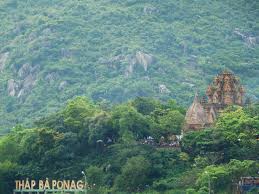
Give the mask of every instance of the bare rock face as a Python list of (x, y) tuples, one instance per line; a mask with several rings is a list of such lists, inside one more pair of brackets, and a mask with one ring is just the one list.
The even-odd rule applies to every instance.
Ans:
[(159, 11), (156, 7), (152, 6), (145, 6), (143, 9), (144, 14), (149, 15), (153, 15), (157, 13), (159, 13)]
[(35, 86), (37, 79), (36, 80), (36, 75), (28, 74), (30, 75), (26, 76), (24, 80), (18, 81), (13, 80), (15, 79), (9, 79), (7, 87), (9, 97), (10, 96), (18, 96), (16, 97), (20, 98), (30, 92), (33, 87)]
[(54, 72), (50, 72), (52, 73), (49, 73), (45, 76), (45, 80), (50, 84), (52, 84), (57, 80), (59, 76), (58, 73)]
[(23, 88), (23, 89), (28, 90), (30, 90), (34, 85), (35, 87), (36, 77), (35, 75), (30, 74), (23, 80), (23, 86), (22, 84)]
[(98, 62), (102, 64), (106, 64), (111, 68), (116, 69), (120, 66), (118, 65), (124, 63), (128, 64), (124, 72), (125, 72), (125, 77), (128, 77), (133, 74), (134, 70), (137, 65), (139, 65), (143, 67), (144, 71), (147, 71), (149, 66), (153, 63), (154, 63), (155, 59), (152, 55), (145, 53), (141, 51), (138, 51), (134, 54), (122, 55), (122, 54), (112, 57), (108, 59), (102, 58), (100, 58)]
[(101, 58), (97, 61), (102, 64), (107, 64), (110, 68), (117, 69), (117, 64), (122, 62), (126, 60), (127, 56), (123, 55), (117, 55), (108, 59), (102, 58)]
[(17, 92), (18, 88), (18, 84), (16, 83), (14, 79), (10, 79), (9, 81), (8, 79), (7, 87), (8, 95), (11, 96), (15, 96)]
[(159, 93), (163, 94), (167, 94), (171, 92), (170, 91), (166, 86), (167, 85), (161, 84), (159, 86)]
[(250, 46), (255, 46), (257, 42), (257, 41), (256, 37), (252, 37), (250, 36), (246, 38), (246, 43)]
[(137, 51), (135, 55), (128, 55), (127, 58), (127, 62), (130, 64), (126, 67), (125, 76), (128, 77), (134, 72), (134, 69), (136, 65), (141, 65), (143, 67), (144, 71), (147, 71), (149, 66), (154, 63), (155, 60), (153, 56), (149, 54), (145, 53), (141, 51)]
[(60, 50), (61, 54), (61, 56), (64, 58), (68, 58), (72, 56), (72, 51), (70, 51), (70, 50), (65, 48), (61, 48), (61, 52)]
[(19, 78), (24, 78), (30, 74), (34, 75), (35, 73), (36, 75), (39, 69), (39, 66), (35, 65), (35, 66), (30, 65), (32, 64), (26, 63), (22, 65), (22, 67), (18, 70), (18, 74)]
[(7, 53), (0, 54), (0, 73), (4, 70), (6, 63), (7, 60), (9, 55), (9, 52), (5, 52)]
[(23, 64), (22, 66), (18, 71), (18, 75), (21, 79), (22, 78), (26, 76), (30, 73), (31, 69), (31, 68), (30, 64), (26, 63), (27, 64)]
[(17, 80), (11, 79), (8, 82), (7, 89), (9, 96), (16, 96), (19, 98), (29, 93), (36, 84), (38, 72), (39, 72), (39, 66), (33, 66), (28, 63), (24, 63), (18, 70), (17, 75)]
[(60, 91), (65, 89), (68, 84), (67, 81), (64, 81), (60, 82), (58, 89), (60, 90)]
[(258, 42), (257, 37), (255, 37), (246, 33), (241, 32), (241, 30), (237, 28), (232, 32), (242, 38), (245, 42), (248, 47), (254, 47)]
[(25, 95), (30, 92), (32, 88), (36, 85), (36, 75), (30, 74), (29, 75), (25, 77), (25, 78), (20, 84), (20, 88), (19, 92), (17, 96), (19, 98)]
[(129, 76), (132, 75), (134, 70), (134, 65), (133, 64), (129, 64), (126, 68), (125, 72), (125, 76), (127, 77), (131, 77)]
[(135, 55), (137, 63), (143, 66), (144, 70), (147, 71), (149, 65), (151, 65), (154, 61), (154, 57), (152, 55), (144, 53), (144, 52), (139, 51), (137, 52), (136, 53), (136, 57)]

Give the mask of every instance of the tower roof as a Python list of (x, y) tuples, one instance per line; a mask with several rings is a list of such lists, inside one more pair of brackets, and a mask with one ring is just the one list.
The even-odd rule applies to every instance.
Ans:
[(185, 119), (187, 124), (198, 124), (202, 125), (206, 123), (207, 119), (206, 120), (206, 115), (205, 111), (203, 107), (199, 101), (197, 93), (196, 92), (193, 103), (192, 104), (189, 108), (186, 114), (186, 115)]

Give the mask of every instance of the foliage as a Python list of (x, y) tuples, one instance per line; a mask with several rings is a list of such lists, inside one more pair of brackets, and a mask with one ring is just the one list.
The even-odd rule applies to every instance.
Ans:
[(91, 166), (87, 168), (86, 171), (87, 183), (91, 185), (95, 185), (95, 187), (99, 187), (98, 188), (104, 184), (104, 174), (103, 169), (100, 168), (95, 166)]
[[(33, 1), (1, 0), (0, 5), (0, 101), (0, 129), (7, 133), (14, 125), (21, 123), (31, 128), (32, 121), (59, 110), (67, 100), (79, 95), (85, 95), (90, 99), (99, 102), (108, 101), (116, 104), (138, 97), (154, 97), (166, 101), (172, 98), (185, 105), (189, 104), (196, 88), (203, 92), (213, 76), (223, 69), (227, 68), (239, 75), (247, 89), (248, 95), (254, 100), (258, 99), (259, 93), (258, 87), (259, 81), (258, 76), (258, 1), (244, 0), (212, 1), (195, 0), (191, 2), (187, 1), (167, 0), (160, 1), (150, 0), (100, 0), (76, 1), (72, 0), (62, 1), (53, 0)], [(139, 51), (153, 56), (153, 60), (145, 67), (145, 63), (139, 62), (132, 66)], [(11, 78), (17, 83), (15, 96), (8, 96), (8, 82)], [(141, 110), (147, 113), (158, 106), (147, 101), (143, 107), (150, 108)], [(77, 126), (77, 121), (72, 124), (68, 117), (65, 123)], [(164, 85), (168, 90), (162, 91)], [(136, 109), (140, 110), (138, 106), (136, 101)]]
[(196, 184), (200, 187), (204, 186), (205, 187), (209, 185), (207, 184), (211, 184), (212, 189), (217, 193), (221, 190), (226, 190), (227, 187), (229, 191), (231, 191), (231, 185), (234, 181), (235, 184), (238, 180), (238, 177), (255, 176), (256, 176), (257, 172), (255, 172), (255, 169), (258, 168), (258, 164), (254, 161), (245, 160), (241, 162), (242, 161), (235, 160), (231, 160), (228, 164), (216, 166), (212, 165), (206, 167), (197, 180)]
[[(36, 121), (33, 128), (29, 129), (19, 126), (15, 128), (8, 134), (0, 138), (0, 192), (10, 194), (15, 179), (43, 179), (47, 177), (51, 179), (64, 179), (85, 180), (81, 172), (85, 172), (87, 181), (92, 187), (89, 193), (163, 193), (205, 193), (209, 191), (209, 182), (214, 193), (230, 193), (233, 189), (231, 185), (238, 182), (241, 176), (256, 176), (258, 165), (258, 144), (256, 138), (258, 131), (258, 125), (257, 106), (252, 104), (248, 107), (243, 108), (237, 107), (230, 107), (221, 114), (214, 127), (185, 134), (181, 142), (181, 149), (157, 146), (161, 135), (165, 135), (165, 139), (169, 139), (174, 134), (179, 134), (183, 121), (184, 109), (172, 101), (166, 103), (148, 98), (141, 98), (118, 105), (112, 106), (102, 106), (82, 97), (78, 97), (68, 102), (64, 108), (55, 114), (50, 115)], [(143, 140), (149, 136), (154, 137), (154, 145), (142, 144)]]
[(131, 192), (138, 191), (144, 189), (146, 185), (149, 182), (148, 177), (150, 169), (150, 163), (142, 156), (136, 156), (138, 157), (134, 157), (130, 158), (122, 168), (122, 170), (121, 175), (118, 176), (115, 181), (115, 187), (119, 190), (125, 190)]

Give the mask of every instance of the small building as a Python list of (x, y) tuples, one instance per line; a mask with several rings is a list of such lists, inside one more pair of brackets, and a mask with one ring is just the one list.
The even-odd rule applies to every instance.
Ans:
[(189, 108), (186, 114), (185, 119), (185, 124), (182, 132), (194, 131), (203, 129), (203, 128), (211, 126), (215, 121), (218, 116), (227, 106), (232, 105), (237, 105), (242, 106), (244, 102), (244, 95), (245, 91), (243, 86), (240, 83), (239, 78), (232, 73), (228, 71), (224, 71), (215, 77), (213, 81), (208, 87), (206, 92), (206, 96), (199, 100), (198, 94), (196, 93), (192, 104)]

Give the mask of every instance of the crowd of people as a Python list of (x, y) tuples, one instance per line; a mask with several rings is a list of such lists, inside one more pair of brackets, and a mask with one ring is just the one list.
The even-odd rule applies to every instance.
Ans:
[(157, 147), (164, 147), (175, 148), (179, 148), (180, 146), (180, 142), (181, 138), (180, 134), (178, 137), (178, 135), (174, 135), (169, 138), (167, 140), (165, 137), (161, 136), (160, 140), (158, 141), (152, 137), (150, 136), (149, 136), (140, 141), (141, 144), (146, 145), (144, 144), (148, 145), (151, 145)]

